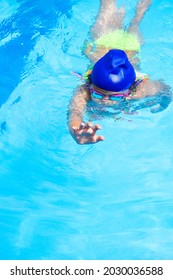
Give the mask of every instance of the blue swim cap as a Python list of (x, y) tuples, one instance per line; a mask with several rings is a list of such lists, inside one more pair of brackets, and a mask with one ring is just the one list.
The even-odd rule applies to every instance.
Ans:
[(113, 49), (112, 49), (96, 62), (93, 68), (91, 75), (91, 82), (96, 86), (102, 89), (109, 91), (114, 91), (116, 92), (125, 90), (131, 87), (131, 86), (134, 82), (136, 78), (135, 70), (134, 69), (131, 63), (130, 63), (126, 54), (123, 50)]

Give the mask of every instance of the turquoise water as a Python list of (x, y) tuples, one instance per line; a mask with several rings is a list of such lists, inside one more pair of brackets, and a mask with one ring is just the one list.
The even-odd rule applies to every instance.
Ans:
[[(0, 37), (1, 74), (0, 81), (1, 92), (0, 99), (0, 122), (1, 126), (0, 143), (0, 236), (1, 240), (0, 259), (173, 259), (173, 178), (172, 169), (173, 163), (172, 140), (172, 102), (166, 110), (153, 115), (148, 108), (139, 110), (137, 115), (122, 115), (119, 121), (109, 118), (101, 119), (102, 133), (106, 140), (95, 145), (81, 146), (76, 144), (69, 134), (66, 122), (67, 107), (73, 91), (79, 82), (69, 72), (73, 70), (84, 72), (89, 61), (81, 55), (81, 47), (98, 10), (99, 1), (66, 1), (65, 5), (61, 1), (49, 0), (49, 7), (46, 1), (3, 1), (0, 5), (1, 32)], [(173, 5), (171, 1), (155, 1), (141, 24), (141, 30), (145, 43), (141, 50), (141, 71), (149, 74), (154, 79), (163, 79), (172, 87), (173, 54), (172, 49), (172, 19)], [(127, 22), (134, 12), (135, 1), (124, 1), (127, 9)]]

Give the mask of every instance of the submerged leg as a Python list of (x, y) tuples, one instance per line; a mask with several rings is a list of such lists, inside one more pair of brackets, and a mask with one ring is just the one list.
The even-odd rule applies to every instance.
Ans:
[(139, 26), (146, 12), (152, 3), (152, 0), (140, 0), (136, 7), (136, 12), (135, 17), (134, 17), (129, 25), (128, 30), (128, 32), (134, 33), (138, 35), (140, 39), (140, 37)]
[(98, 39), (101, 36), (117, 29), (121, 29), (122, 28), (125, 12), (124, 8), (122, 6), (118, 11), (118, 8), (116, 6), (116, 1), (114, 0), (100, 0), (100, 6), (99, 11), (97, 16), (96, 21), (90, 30), (90, 37), (94, 40)]

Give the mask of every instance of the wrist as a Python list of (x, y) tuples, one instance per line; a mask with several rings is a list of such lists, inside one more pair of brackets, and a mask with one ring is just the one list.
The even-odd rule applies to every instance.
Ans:
[(78, 120), (80, 119), (76, 120), (74, 120), (69, 122), (69, 127), (70, 133), (74, 135), (75, 133), (74, 132), (74, 128), (77, 129), (81, 128), (80, 127), (80, 124), (84, 121), (82, 119)]

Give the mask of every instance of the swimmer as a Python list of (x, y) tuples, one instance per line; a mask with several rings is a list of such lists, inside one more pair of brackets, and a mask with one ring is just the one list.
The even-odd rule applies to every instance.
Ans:
[(123, 30), (123, 23), (125, 12), (123, 6), (118, 10), (114, 0), (100, 0), (100, 9), (95, 23), (90, 30), (90, 34), (91, 42), (85, 42), (84, 53), (94, 66), (83, 76), (85, 83), (77, 88), (74, 95), (70, 101), (68, 115), (68, 124), (71, 135), (78, 144), (93, 144), (104, 140), (104, 137), (95, 133), (102, 128), (98, 123), (94, 125), (90, 122), (86, 123), (83, 120), (84, 114), (88, 101), (92, 101), (99, 105), (110, 106), (116, 105), (124, 100), (129, 101), (138, 100), (158, 95), (161, 96), (159, 106), (153, 109), (153, 113), (159, 111), (164, 110), (170, 103), (172, 96), (170, 87), (159, 81), (153, 81), (145, 74), (139, 73), (139, 62), (138, 53), (142, 43), (142, 39), (139, 30), (139, 26), (142, 19), (152, 2), (152, 0), (140, 0), (136, 7), (136, 13), (134, 17), (126, 30)]

